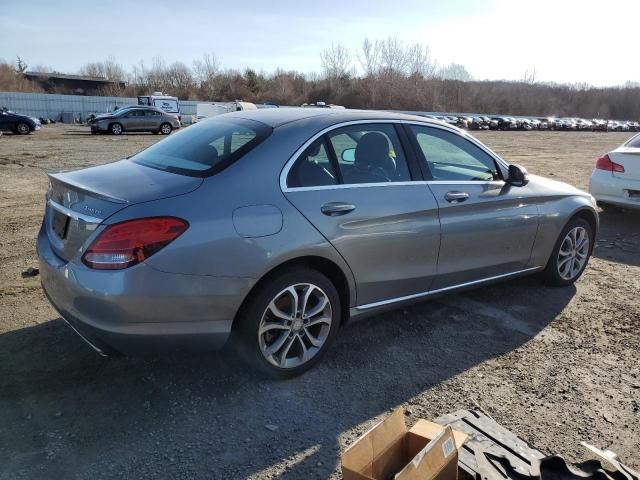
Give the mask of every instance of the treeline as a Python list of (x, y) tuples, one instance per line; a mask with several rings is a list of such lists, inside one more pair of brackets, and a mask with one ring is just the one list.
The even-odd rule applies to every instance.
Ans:
[[(640, 85), (629, 83), (620, 87), (597, 88), (584, 84), (553, 84), (536, 82), (535, 71), (525, 73), (521, 81), (476, 81), (463, 65), (455, 64), (441, 66), (432, 58), (428, 47), (419, 44), (405, 45), (398, 38), (392, 37), (383, 40), (366, 40), (355, 54), (338, 44), (333, 44), (320, 54), (322, 72), (310, 74), (278, 69), (270, 73), (261, 72), (248, 68), (243, 71), (222, 68), (215, 54), (206, 54), (190, 66), (180, 62), (169, 64), (156, 57), (149, 66), (141, 62), (127, 71), (114, 58), (85, 65), (77, 74), (104, 77), (117, 83), (104, 88), (103, 95), (134, 96), (160, 90), (187, 100), (227, 101), (239, 99), (257, 103), (272, 102), (284, 105), (298, 105), (320, 101), (343, 105), (349, 108), (383, 109), (547, 116), (570, 116), (611, 119), (640, 119)], [(39, 87), (24, 78), (22, 74), (28, 67), (19, 57), (15, 63), (0, 62), (0, 91), (38, 91)], [(28, 69), (34, 71), (52, 71), (47, 67), (40, 66)]]

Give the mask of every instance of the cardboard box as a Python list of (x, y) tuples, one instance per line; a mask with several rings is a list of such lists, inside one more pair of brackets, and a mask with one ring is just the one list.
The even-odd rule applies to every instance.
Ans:
[(341, 458), (342, 473), (344, 480), (457, 480), (458, 464), (458, 450), (466, 438), (465, 433), (453, 431), (449, 426), (445, 427), (425, 420), (419, 420), (413, 428), (407, 430), (403, 409), (397, 409), (393, 413), (362, 436), (344, 452)]

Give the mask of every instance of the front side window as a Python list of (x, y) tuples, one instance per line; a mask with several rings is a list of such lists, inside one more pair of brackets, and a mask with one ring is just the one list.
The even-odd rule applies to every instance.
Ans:
[(298, 159), (289, 172), (287, 182), (288, 186), (292, 188), (303, 187), (334, 185), (338, 184), (337, 177), (329, 156), (324, 137), (321, 137), (313, 142), (303, 153)]
[(382, 183), (391, 182), (410, 181), (411, 177), (400, 141), (392, 124), (360, 124), (335, 129), (327, 134), (328, 139), (336, 155), (338, 165), (345, 184)]
[(494, 159), (480, 148), (461, 136), (441, 129), (411, 125), (410, 128), (414, 135), (421, 151), (424, 156), (433, 180), (438, 181), (489, 181), (500, 178)]
[(129, 117), (144, 117), (145, 113), (145, 111), (143, 110), (137, 109), (134, 109), (124, 112), (125, 115)]
[(217, 119), (212, 119), (196, 124), (180, 131), (155, 144), (132, 157), (131, 160), (142, 165), (175, 173), (194, 176), (207, 176), (221, 170), (253, 149), (271, 134), (272, 128), (262, 123), (246, 119), (233, 119), (233, 121)]

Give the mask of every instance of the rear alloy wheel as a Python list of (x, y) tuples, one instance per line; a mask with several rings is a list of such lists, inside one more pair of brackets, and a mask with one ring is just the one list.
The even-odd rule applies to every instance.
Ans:
[(25, 135), (29, 134), (31, 129), (30, 128), (28, 124), (24, 123), (18, 123), (16, 126), (16, 131), (18, 134)]
[(117, 123), (114, 123), (110, 125), (110, 132), (114, 135), (118, 135), (122, 134), (123, 130), (123, 128), (121, 124)]
[(593, 241), (593, 235), (591, 227), (588, 222), (581, 218), (574, 218), (563, 230), (556, 244), (543, 274), (550, 283), (557, 286), (567, 286), (573, 284), (581, 275), (585, 269), (592, 251)]
[(160, 133), (164, 135), (169, 135), (172, 131), (172, 126), (168, 123), (163, 123), (160, 127)]
[(283, 378), (297, 375), (305, 371), (318, 362), (335, 337), (340, 321), (340, 299), (334, 286), (325, 276), (316, 271), (304, 269), (297, 269), (280, 276), (259, 289), (248, 302), (239, 318), (245, 355), (261, 370), (271, 376)]

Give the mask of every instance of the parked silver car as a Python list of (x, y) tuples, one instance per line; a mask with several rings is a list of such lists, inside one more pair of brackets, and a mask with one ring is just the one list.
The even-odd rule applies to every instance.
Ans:
[(128, 132), (150, 132), (168, 135), (175, 129), (180, 128), (180, 123), (176, 116), (154, 107), (136, 106), (131, 107), (125, 107), (110, 113), (99, 115), (89, 121), (92, 133), (110, 133), (116, 135)]
[(208, 119), (170, 137), (125, 160), (72, 172), (50, 174), (46, 211), (37, 242), (44, 291), (65, 320), (99, 351), (132, 353), (164, 347), (221, 346), (232, 336), (246, 359), (275, 376), (297, 375), (318, 361), (339, 332), (339, 327), (349, 320), (457, 290), (539, 272), (553, 285), (570, 285), (583, 273), (592, 250), (599, 221), (592, 196), (565, 184), (528, 174), (522, 167), (510, 165), (464, 131), (423, 117), (365, 111), (290, 108), (239, 112)]

